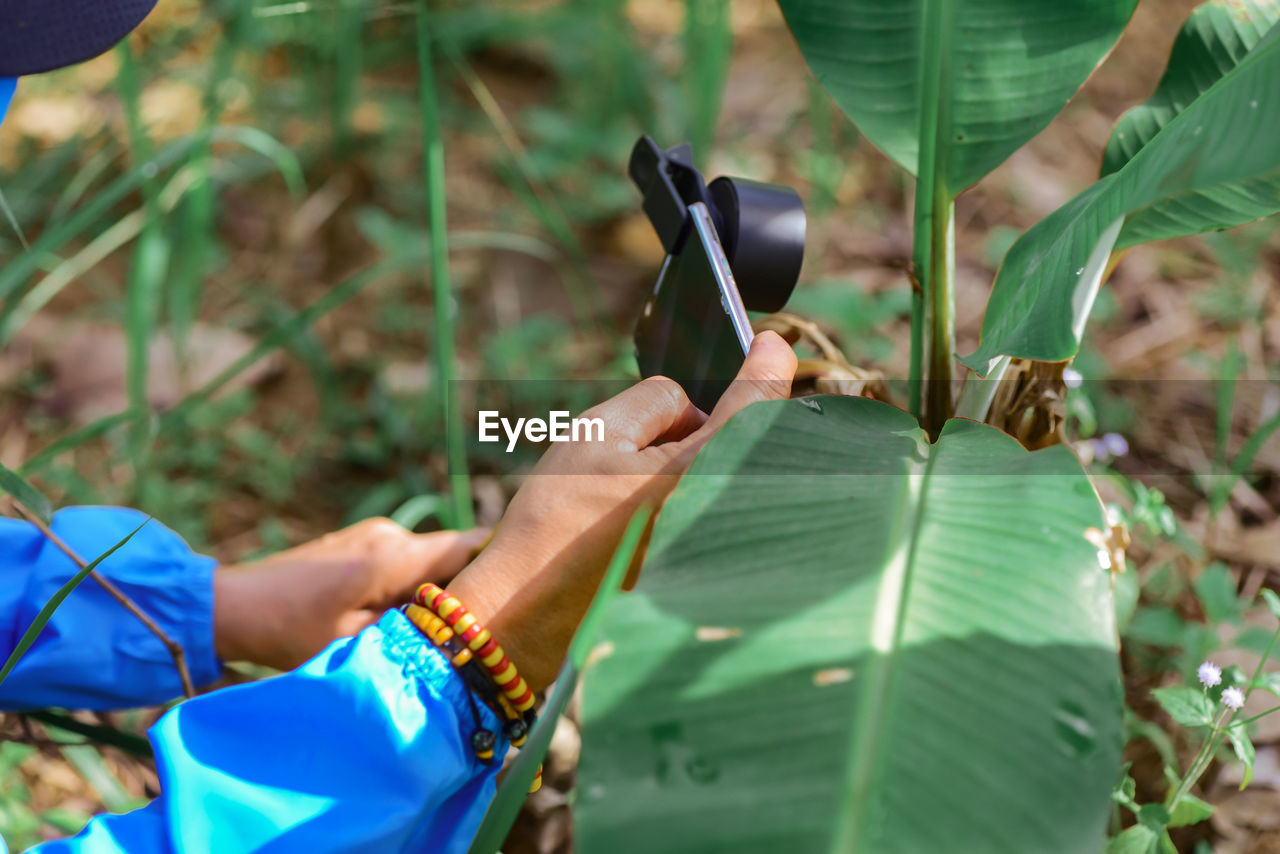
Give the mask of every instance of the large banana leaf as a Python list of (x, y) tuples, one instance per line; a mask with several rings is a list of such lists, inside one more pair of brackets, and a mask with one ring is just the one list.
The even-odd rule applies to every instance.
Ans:
[(638, 591), (615, 602), (595, 666), (586, 673), (576, 843), (581, 852), (801, 852), (1093, 854), (1100, 850), (1121, 748), (1121, 697), (1109, 577), (1085, 532), (1102, 524), (1100, 504), (1076, 459), (1062, 446), (1031, 454), (994, 428), (964, 420), (949, 421), (935, 445), (905, 412), (865, 399), (835, 397), (754, 405), (734, 419), (704, 450), (662, 512)]
[(951, 197), (986, 174), (1047, 125), (1113, 46), (1136, 6), (1136, 0), (779, 0), (779, 4), (815, 77), (871, 142), (911, 173), (930, 168)]
[(1050, 361), (1072, 358), (1103, 275), (1106, 260), (1130, 221), (1137, 223), (1137, 234), (1169, 237), (1231, 226), (1280, 210), (1280, 27), (1275, 27), (1232, 69), (1172, 119), (1116, 172), (1108, 175), (1025, 233), (1008, 252), (1000, 269), (984, 317), (980, 347), (961, 362), (985, 375), (992, 360), (1001, 355)]
[[(1237, 65), (1280, 19), (1280, 0), (1215, 0), (1199, 6), (1188, 19), (1174, 43), (1165, 73), (1149, 101), (1126, 112), (1113, 131), (1105, 152), (1102, 169), (1103, 176), (1118, 170), (1182, 110)], [(1115, 247), (1123, 248), (1145, 242), (1222, 227), (1273, 213), (1280, 193), (1280, 174), (1250, 187), (1212, 187), (1150, 206), (1127, 217)]]

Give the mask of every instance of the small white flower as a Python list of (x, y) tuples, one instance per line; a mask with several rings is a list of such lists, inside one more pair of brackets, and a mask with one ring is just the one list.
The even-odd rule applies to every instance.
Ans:
[(1065, 368), (1063, 372), (1063, 381), (1066, 388), (1071, 389), (1075, 389), (1080, 387), (1083, 381), (1083, 375), (1078, 371), (1071, 368)]
[(1212, 687), (1221, 683), (1221, 672), (1220, 668), (1209, 661), (1205, 661), (1199, 667), (1197, 673), (1200, 682), (1206, 687)]
[(1224, 690), (1221, 697), (1223, 704), (1229, 708), (1234, 710), (1238, 710), (1244, 705), (1245, 699), (1244, 693), (1237, 687), (1229, 687)]

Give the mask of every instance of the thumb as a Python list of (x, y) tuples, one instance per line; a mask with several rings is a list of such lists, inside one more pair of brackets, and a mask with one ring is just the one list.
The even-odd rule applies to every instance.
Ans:
[(413, 577), (410, 583), (414, 586), (426, 581), (442, 584), (452, 579), (470, 562), (481, 547), (486, 544), (491, 534), (488, 528), (478, 528), (467, 531), (442, 531), (414, 535), (414, 546), (410, 550), (415, 558), (411, 562)]
[(788, 398), (798, 361), (791, 347), (774, 331), (766, 331), (756, 335), (743, 365), (727, 391), (723, 394), (703, 427), (695, 435), (703, 442), (716, 432), (738, 412), (755, 402)]

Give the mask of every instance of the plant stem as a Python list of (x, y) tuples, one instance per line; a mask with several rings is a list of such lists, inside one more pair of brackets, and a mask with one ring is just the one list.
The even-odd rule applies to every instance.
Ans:
[(163, 231), (164, 220), (159, 203), (159, 184), (155, 175), (146, 172), (153, 159), (154, 148), (142, 118), (139, 69), (131, 46), (127, 38), (116, 48), (120, 62), (117, 82), (127, 124), (130, 146), (135, 164), (143, 173), (140, 189), (144, 204), (145, 221), (130, 263), (128, 276), (126, 320), (127, 347), (126, 386), (130, 410), (137, 414), (130, 428), (129, 451), (135, 472), (135, 487), (145, 505), (149, 481), (147, 477), (151, 435), (150, 414), (148, 397), (150, 344), (157, 319), (162, 287), (169, 261), (169, 246)]
[(911, 277), (910, 344), (909, 388), (909, 412), (923, 424), (923, 405), (922, 398), (924, 341), (923, 336), (925, 304), (921, 282), (914, 272)]
[(434, 302), (436, 375), (440, 392), (445, 395), (445, 427), (454, 528), (464, 529), (474, 526), (474, 516), (462, 421), (455, 388), (456, 368), (456, 352), (454, 338), (455, 302), (449, 274), (444, 151), (435, 87), (428, 20), (427, 0), (417, 0), (417, 39), (424, 164), (431, 250), (431, 277)]
[(1224, 725), (1235, 712), (1229, 708), (1224, 708), (1211, 728), (1211, 732), (1202, 745), (1179, 785), (1167, 802), (1166, 807), (1170, 813), (1174, 811), (1182, 799), (1207, 768), (1225, 733)]
[(914, 209), (912, 262), (920, 293), (913, 295), (912, 398), (919, 394), (915, 384), (923, 381), (923, 427), (935, 439), (951, 414), (954, 341), (954, 201), (948, 186), (944, 153), (950, 148), (950, 78), (948, 70), (956, 4), (947, 0), (926, 4), (923, 43), (938, 46), (922, 55), (921, 79), (922, 85), (918, 159)]
[(1242, 720), (1239, 722), (1246, 725), (1254, 721), (1280, 710), (1280, 704), (1258, 714)]
[(936, 436), (952, 413), (952, 387), (954, 376), (954, 274), (955, 260), (954, 237), (954, 204), (945, 194), (945, 189), (935, 199), (937, 206), (932, 217), (931, 254), (931, 268), (928, 288), (925, 292), (926, 301), (925, 320), (929, 347), (925, 373), (926, 380), (925, 412), (929, 433)]
[(1261, 657), (1249, 682), (1245, 695), (1246, 703), (1250, 696), (1266, 662), (1270, 656), (1280, 636), (1280, 626), (1273, 634), (1268, 646)]

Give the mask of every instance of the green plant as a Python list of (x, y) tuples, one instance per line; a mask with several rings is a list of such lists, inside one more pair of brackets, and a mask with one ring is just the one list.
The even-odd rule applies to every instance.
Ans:
[[(1252, 778), (1255, 750), (1249, 736), (1248, 725), (1280, 708), (1276, 707), (1246, 718), (1240, 717), (1240, 711), (1254, 690), (1260, 688), (1280, 698), (1280, 675), (1262, 671), (1280, 635), (1279, 626), (1272, 635), (1251, 677), (1235, 666), (1223, 670), (1207, 660), (1200, 665), (1196, 675), (1201, 687), (1178, 685), (1156, 690), (1153, 695), (1174, 722), (1198, 734), (1201, 745), (1185, 771), (1180, 773), (1167, 764), (1164, 770), (1169, 783), (1167, 798), (1161, 803), (1139, 804), (1136, 798), (1136, 786), (1126, 767), (1113, 796), (1115, 802), (1133, 813), (1138, 822), (1121, 833), (1117, 820), (1112, 823), (1116, 831), (1107, 848), (1108, 854), (1177, 854), (1167, 830), (1203, 821), (1213, 813), (1213, 806), (1189, 793), (1191, 789), (1208, 768), (1224, 741), (1229, 742), (1233, 753), (1244, 765), (1246, 771), (1239, 788), (1246, 787)], [(1280, 598), (1270, 590), (1263, 590), (1263, 596), (1272, 615), (1280, 621)]]
[[(999, 381), (1017, 360), (1064, 361), (1073, 357), (1099, 288), (1125, 247), (1230, 226), (1280, 211), (1280, 151), (1273, 145), (1280, 113), (1280, 7), (1266, 2), (1209, 2), (1188, 20), (1155, 96), (1121, 120), (1108, 146), (1101, 180), (1012, 243), (996, 277), (977, 350), (960, 361), (973, 370), (957, 396), (954, 378), (954, 200), (1048, 123), (1117, 41), (1135, 2), (1013, 3), (990, 0), (917, 0), (908, 3), (779, 1), (812, 72), (867, 139), (915, 177), (910, 415), (881, 404), (835, 397), (756, 406), (737, 417), (706, 449), (663, 510), (637, 593), (617, 604), (605, 634), (612, 652), (586, 675), (577, 842), (581, 851), (743, 850), (1096, 852), (1103, 844), (1124, 733), (1111, 570), (1120, 571), (1109, 521), (1080, 463), (1062, 447), (1029, 452), (994, 427), (1007, 415), (992, 408)], [(1135, 521), (1171, 532), (1159, 502), (1150, 493), (1137, 502)], [(1204, 763), (1197, 759), (1171, 792), (1169, 809), (1179, 812)], [(1201, 593), (1215, 602), (1211, 573)]]

